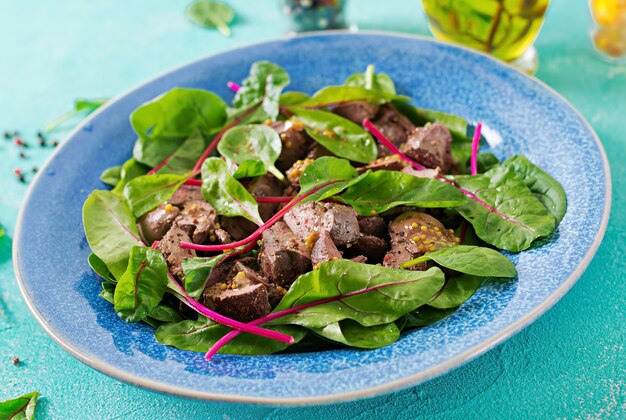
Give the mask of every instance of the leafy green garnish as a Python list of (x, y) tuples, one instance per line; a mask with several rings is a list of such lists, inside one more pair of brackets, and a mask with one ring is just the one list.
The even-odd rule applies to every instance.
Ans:
[(291, 110), (306, 127), (306, 132), (315, 140), (335, 155), (343, 158), (362, 163), (368, 163), (377, 158), (377, 146), (370, 134), (361, 127), (346, 119), (332, 113), (326, 111), (292, 108)]
[(389, 102), (393, 100), (402, 101), (411, 100), (407, 97), (386, 91), (367, 89), (363, 87), (353, 86), (328, 86), (319, 90), (308, 100), (299, 103), (295, 106), (305, 108), (318, 108), (350, 102), (361, 101), (380, 104)]
[(516, 273), (515, 267), (510, 260), (496, 250), (489, 248), (467, 245), (459, 245), (441, 249), (427, 253), (422, 256), (402, 264), (403, 268), (408, 267), (423, 262), (431, 260), (442, 266), (452, 270), (476, 276), (491, 277), (515, 277)]
[(371, 64), (367, 66), (365, 73), (355, 73), (348, 77), (344, 83), (346, 86), (357, 87), (393, 94), (397, 94), (393, 80), (385, 73), (375, 73), (375, 66)]
[(222, 254), (209, 258), (188, 258), (182, 261), (182, 267), (185, 275), (184, 282), (184, 287), (189, 295), (195, 298), (199, 298), (206, 286), (209, 277), (213, 268), (224, 258), (226, 254)]
[(121, 178), (122, 166), (115, 166), (108, 168), (101, 173), (100, 179), (102, 182), (111, 186), (114, 187), (118, 184)]
[(202, 154), (206, 146), (206, 143), (203, 136), (199, 132), (195, 132), (190, 136), (189, 136), (173, 154), (168, 157), (164, 165), (156, 172), (160, 174), (166, 173), (179, 174), (183, 174), (192, 170), (197, 161)]
[(150, 167), (141, 163), (137, 162), (134, 158), (130, 157), (122, 166), (120, 173), (120, 179), (115, 187), (112, 191), (116, 193), (121, 194), (126, 184), (135, 178), (146, 174), (150, 169)]
[(460, 275), (447, 277), (444, 285), (442, 289), (433, 300), (428, 303), (429, 306), (439, 309), (444, 309), (455, 308), (459, 306), (469, 299), (476, 291), (480, 286), (483, 280), (483, 277), (462, 274)]
[(403, 317), (397, 321), (397, 325), (402, 329), (416, 327), (420, 327), (432, 324), (454, 313), (457, 308), (439, 309), (426, 305), (424, 305)]
[(491, 210), (474, 200), (468, 200), (466, 204), (456, 209), (474, 228), (478, 236), (484, 241), (499, 248), (514, 252), (519, 252), (529, 247), (535, 239), (546, 236), (554, 231), (556, 224), (556, 220), (513, 169), (499, 165), (483, 174), (474, 176), (460, 176), (454, 177), (455, 182), (481, 200), (491, 206)]
[(209, 1), (202, 0), (191, 3), (186, 10), (186, 14), (189, 20), (198, 25), (208, 28), (217, 28), (224, 36), (229, 37), (231, 36), (231, 31), (228, 25), (232, 22), (235, 16), (234, 10), (226, 4), (221, 2)]
[(266, 125), (252, 125), (236, 126), (227, 131), (221, 140), (217, 147), (220, 154), (225, 157), (241, 165), (244, 161), (261, 161), (264, 165), (265, 169), (271, 173), (280, 180), (284, 180), (284, 176), (274, 165), (280, 154), (282, 147), (281, 139), (276, 131)]
[(126, 271), (131, 247), (137, 245), (141, 245), (140, 236), (133, 215), (124, 198), (109, 191), (96, 190), (91, 193), (85, 202), (83, 208), (83, 223), (87, 240), (94, 254), (100, 258), (118, 281)]
[(15, 420), (33, 420), (38, 398), (41, 395), (35, 391), (16, 398), (0, 401), (0, 419)]
[(467, 201), (463, 194), (451, 185), (432, 179), (420, 178), (400, 172), (382, 170), (374, 172), (370, 172), (357, 183), (353, 185), (336, 198), (351, 206), (361, 215), (369, 215), (382, 212), (401, 205), (408, 205), (418, 207), (430, 208), (453, 207), (463, 205)]
[(334, 157), (322, 157), (317, 159), (305, 168), (300, 178), (301, 194), (306, 193), (330, 181), (339, 181), (320, 189), (314, 194), (302, 201), (304, 202), (313, 201), (319, 201), (328, 198), (337, 194), (344, 190), (349, 185), (351, 185), (360, 179), (359, 175), (355, 168), (351, 166), (347, 160)]
[(45, 132), (50, 132), (55, 130), (61, 126), (66, 122), (80, 116), (87, 116), (108, 101), (108, 99), (76, 99), (74, 103), (74, 109), (60, 116), (49, 123), (48, 123), (44, 129)]
[(137, 161), (153, 167), (175, 152), (191, 135), (197, 132), (206, 137), (210, 137), (220, 130), (226, 121), (226, 104), (220, 97), (208, 91), (197, 89), (175, 88), (142, 105), (131, 114), (131, 123), (139, 138), (133, 151), (133, 155)]
[(113, 283), (118, 282), (109, 270), (104, 262), (98, 256), (93, 253), (91, 253), (88, 258), (88, 262), (93, 271), (102, 278), (106, 281)]
[(233, 174), (234, 179), (250, 178), (259, 176), (263, 175), (267, 172), (264, 163), (258, 160), (247, 160), (240, 163)]
[(567, 201), (565, 193), (560, 183), (555, 180), (544, 171), (532, 163), (526, 158), (520, 155), (516, 155), (503, 162), (502, 166), (513, 169), (526, 185), (544, 205), (555, 218), (557, 223), (560, 223), (565, 214), (567, 206)]
[(126, 322), (137, 322), (143, 320), (162, 300), (166, 289), (167, 281), (167, 264), (160, 251), (140, 246), (131, 246), (128, 268), (118, 282), (114, 294), (114, 307), (117, 314)]
[(398, 340), (400, 336), (400, 330), (394, 322), (366, 327), (350, 319), (347, 319), (342, 321), (331, 323), (322, 328), (318, 328), (312, 329), (313, 332), (327, 339), (352, 347), (372, 349), (386, 346)]
[(124, 188), (123, 193), (134, 215), (138, 218), (158, 206), (170, 198), (179, 187), (190, 177), (189, 173), (181, 175), (171, 174), (159, 174), (145, 175), (132, 179)]
[[(255, 121), (262, 121), (267, 118), (274, 121), (278, 115), (279, 111), (279, 102), (282, 89), (290, 83), (290, 79), (288, 73), (281, 67), (273, 63), (266, 61), (262, 61), (252, 64), (249, 76), (243, 81), (239, 90), (236, 94), (233, 100), (233, 105), (236, 109), (241, 110), (251, 107), (260, 102), (261, 106), (254, 116), (247, 119), (248, 123)], [(231, 114), (231, 119), (235, 116)]]
[(249, 192), (230, 173), (225, 162), (218, 158), (211, 157), (205, 160), (202, 166), (202, 192), (203, 196), (213, 207), (218, 214), (231, 217), (241, 216), (259, 225), (263, 223), (258, 211), (258, 204)]

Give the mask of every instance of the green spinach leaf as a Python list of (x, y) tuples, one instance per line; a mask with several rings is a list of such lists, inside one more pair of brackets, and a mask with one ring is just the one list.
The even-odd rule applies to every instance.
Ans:
[(259, 225), (263, 223), (258, 211), (258, 205), (256, 201), (240, 182), (239, 182), (231, 175), (225, 162), (218, 158), (212, 157), (206, 159), (202, 166), (202, 193), (204, 198), (211, 204), (218, 214), (231, 217), (241, 216)]
[(235, 16), (234, 10), (226, 4), (220, 2), (200, 0), (202, 1), (196, 1), (189, 5), (186, 12), (188, 19), (198, 25), (208, 28), (217, 28), (224, 36), (229, 37), (231, 36), (231, 31), (228, 25), (232, 22)]
[(405, 205), (430, 208), (453, 207), (463, 205), (467, 201), (463, 194), (451, 185), (432, 179), (420, 178), (400, 172), (380, 170), (381, 171), (370, 172), (357, 183), (347, 188), (345, 192), (336, 198), (351, 206), (361, 215), (370, 215), (374, 213), (380, 213), (397, 206)]
[(206, 286), (210, 275), (213, 268), (224, 258), (225, 254), (221, 254), (216, 256), (208, 258), (203, 258), (199, 257), (193, 258), (188, 258), (182, 261), (182, 265), (183, 271), (185, 275), (184, 282), (185, 289), (189, 295), (195, 298), (199, 298)]
[[(205, 352), (218, 340), (230, 331), (230, 329), (206, 319), (200, 319), (196, 321), (186, 320), (175, 323), (162, 324), (155, 332), (155, 338), (162, 344), (185, 350), (201, 352)], [(254, 335), (242, 333), (223, 347), (220, 353), (248, 355), (269, 354), (283, 350), (289, 346), (288, 344)], [(305, 329), (289, 325), (264, 327), (290, 335), (298, 342), (308, 333)]]
[[(320, 108), (355, 101), (363, 101), (380, 104), (389, 102), (393, 100), (400, 101), (410, 100), (410, 98), (385, 91), (368, 89), (363, 87), (351, 86), (327, 86), (318, 91), (309, 99), (297, 104), (297, 108)], [(289, 109), (294, 111), (295, 107)]]
[(339, 193), (348, 187), (360, 181), (366, 174), (359, 175), (355, 168), (351, 166), (347, 160), (329, 156), (319, 158), (306, 167), (300, 178), (301, 195), (330, 181), (338, 181), (321, 188), (313, 194), (301, 201), (303, 203), (313, 201), (319, 201), (335, 195)]
[(168, 274), (167, 264), (160, 251), (140, 246), (131, 246), (128, 268), (118, 282), (114, 294), (114, 307), (117, 314), (126, 322), (137, 322), (143, 320), (162, 300), (166, 289)]
[(121, 194), (126, 184), (136, 177), (144, 175), (150, 170), (150, 167), (141, 163), (140, 163), (131, 157), (122, 166), (120, 174), (120, 180), (112, 191), (117, 194)]
[(393, 80), (385, 73), (375, 73), (375, 66), (370, 64), (364, 73), (355, 73), (348, 77), (344, 83), (346, 86), (359, 87), (371, 90), (379, 91), (392, 94), (397, 94)]
[(92, 252), (88, 258), (88, 262), (93, 271), (103, 279), (116, 284), (117, 280), (113, 276), (109, 270), (104, 262), (97, 255)]
[(350, 319), (331, 323), (322, 328), (311, 329), (313, 332), (327, 339), (352, 347), (372, 349), (377, 348), (384, 347), (398, 340), (400, 336), (400, 330), (394, 322), (366, 327)]
[(156, 320), (160, 322), (179, 322), (183, 319), (179, 312), (175, 309), (165, 304), (159, 304), (149, 311), (148, 316), (152, 319)]
[(38, 398), (41, 395), (35, 391), (16, 398), (0, 401), (0, 419), (15, 420), (33, 420)]
[[(233, 100), (233, 106), (238, 109), (247, 108), (261, 102), (261, 107), (265, 117), (274, 121), (278, 115), (279, 111), (279, 102), (282, 89), (290, 83), (290, 79), (288, 73), (281, 67), (273, 63), (266, 61), (255, 62), (251, 67), (250, 74), (243, 82), (240, 89), (236, 94)], [(261, 116), (257, 115), (255, 121), (265, 119)]]
[(98, 296), (102, 298), (111, 304), (114, 304), (114, 294), (116, 286), (116, 283), (108, 282), (110, 281), (106, 281), (101, 283), (102, 290)]
[(446, 268), (456, 271), (476, 276), (491, 277), (515, 277), (517, 273), (515, 267), (509, 259), (494, 249), (483, 247), (467, 245), (458, 245), (452, 247), (440, 249), (432, 252), (427, 253), (422, 256), (402, 264), (402, 268), (414, 265), (418, 263), (431, 260)]
[(397, 324), (401, 330), (407, 328), (420, 327), (432, 324), (453, 314), (456, 310), (456, 308), (443, 309), (439, 309), (424, 305), (397, 321)]
[(473, 176), (458, 176), (453, 178), (456, 183), (489, 205), (493, 210), (488, 209), (474, 200), (468, 200), (466, 204), (456, 209), (474, 228), (479, 238), (488, 243), (499, 248), (514, 252), (519, 252), (529, 247), (535, 239), (546, 236), (554, 231), (556, 224), (555, 218), (512, 169), (507, 167), (499, 166), (488, 171), (484, 174)]
[(297, 91), (289, 91), (284, 93), (280, 97), (280, 102), (279, 100), (280, 105), (289, 106), (296, 105), (309, 99), (309, 95), (305, 93)]
[(376, 158), (378, 151), (376, 143), (370, 135), (361, 127), (346, 119), (332, 113), (325, 111), (294, 108), (291, 110), (305, 126), (306, 132), (315, 140), (335, 155), (343, 158), (362, 163), (368, 163)]
[(521, 155), (516, 155), (506, 160), (501, 166), (513, 169), (526, 185), (543, 204), (554, 217), (558, 225), (565, 215), (567, 207), (567, 201), (565, 193), (561, 184), (541, 169), (533, 164), (525, 157)]
[(265, 164), (258, 160), (246, 160), (241, 162), (235, 170), (232, 176), (236, 179), (251, 178), (263, 175), (267, 172), (265, 168)]
[(236, 126), (227, 131), (217, 146), (219, 153), (223, 156), (241, 165), (244, 161), (261, 161), (264, 165), (265, 169), (271, 173), (280, 180), (284, 180), (284, 175), (273, 165), (281, 153), (282, 145), (281, 140), (277, 132), (269, 126), (261, 124), (252, 125)]
[(158, 174), (146, 175), (135, 178), (128, 183), (124, 188), (123, 193), (135, 217), (139, 217), (143, 215), (161, 204), (171, 197), (174, 193), (191, 175), (188, 173), (183, 175), (169, 174)]
[(131, 114), (131, 123), (139, 138), (133, 151), (133, 155), (137, 161), (153, 167), (172, 154), (193, 134), (197, 132), (208, 138), (220, 130), (226, 121), (226, 104), (220, 97), (210, 92), (198, 89), (174, 88), (164, 94), (142, 105)]
[(88, 242), (94, 254), (98, 256), (106, 265), (115, 278), (119, 280), (126, 270), (128, 263), (130, 248), (135, 245), (142, 245), (134, 218), (124, 198), (109, 191), (96, 190), (91, 193), (85, 202), (83, 208), (83, 224)]
[(122, 166), (114, 166), (104, 170), (100, 176), (100, 180), (104, 183), (114, 187), (120, 182), (121, 176)]
[[(318, 269), (300, 276), (292, 285), (275, 310), (276, 311), (328, 298), (339, 297), (341, 299), (303, 309), (297, 313), (284, 316), (268, 323), (276, 325), (291, 324), (299, 325), (309, 328), (322, 328), (331, 323), (347, 319), (351, 319), (366, 327), (390, 323), (431, 300), (444, 285), (444, 273), (438, 268), (434, 267), (426, 271), (412, 271), (393, 269), (380, 266), (356, 263), (349, 260), (337, 260), (320, 264)], [(343, 296), (355, 292), (363, 292), (352, 296)]]
[(439, 309), (446, 309), (455, 308), (461, 305), (473, 295), (480, 286), (483, 280), (483, 277), (476, 276), (465, 274), (455, 276), (447, 277), (444, 286), (434, 299), (427, 304), (430, 306)]
[(182, 144), (167, 160), (167, 162), (156, 172), (159, 174), (169, 173), (174, 174), (182, 174), (191, 171), (207, 146), (203, 136), (198, 132), (194, 133), (182, 143)]

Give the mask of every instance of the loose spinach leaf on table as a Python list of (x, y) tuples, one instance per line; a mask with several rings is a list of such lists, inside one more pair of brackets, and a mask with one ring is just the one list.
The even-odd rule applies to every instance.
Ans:
[(452, 276), (447, 276), (443, 287), (433, 300), (427, 303), (430, 306), (439, 309), (447, 309), (456, 308), (469, 299), (478, 289), (483, 281), (483, 277), (464, 274)]
[(119, 182), (121, 178), (122, 166), (115, 166), (105, 169), (100, 176), (100, 180), (104, 183), (113, 187), (115, 187)]
[(499, 166), (488, 171), (484, 174), (473, 176), (458, 176), (453, 178), (456, 183), (488, 204), (494, 210), (490, 210), (474, 200), (468, 200), (466, 204), (456, 209), (474, 228), (478, 236), (484, 241), (499, 248), (514, 252), (519, 252), (529, 247), (535, 239), (547, 236), (554, 231), (556, 224), (555, 218), (512, 169), (507, 167)]
[(343, 158), (362, 163), (368, 163), (376, 158), (378, 152), (377, 145), (369, 133), (361, 127), (346, 119), (332, 113), (326, 111), (292, 108), (291, 110), (304, 125), (307, 133), (315, 140), (335, 155)]
[[(412, 271), (393, 269), (380, 266), (356, 263), (349, 260), (337, 260), (320, 264), (318, 269), (300, 276), (292, 285), (275, 310), (277, 311), (328, 298), (339, 298), (336, 300), (303, 309), (296, 313), (287, 315), (272, 321), (266, 325), (296, 324), (309, 328), (322, 328), (331, 323), (347, 319), (351, 319), (366, 327), (390, 323), (431, 300), (444, 285), (444, 274), (437, 266), (425, 271)], [(355, 292), (362, 292), (352, 296), (343, 296)], [(372, 287), (380, 287), (373, 291)]]
[(372, 349), (386, 346), (398, 340), (400, 336), (400, 330), (394, 322), (366, 327), (350, 319), (346, 319), (338, 322), (331, 323), (322, 328), (316, 328), (312, 329), (313, 332), (327, 339), (352, 347)]
[(316, 92), (311, 98), (297, 104), (289, 109), (293, 111), (297, 108), (320, 108), (355, 101), (363, 101), (380, 104), (389, 102), (393, 100), (398, 101), (403, 101), (410, 100), (410, 98), (386, 91), (367, 89), (363, 87), (353, 86), (327, 86)]
[(518, 176), (522, 179), (525, 184), (545, 206), (551, 214), (555, 217), (557, 224), (561, 222), (566, 212), (567, 204), (567, 200), (562, 185), (544, 171), (532, 163), (525, 157), (521, 155), (516, 155), (503, 162), (502, 166), (513, 169)]
[(241, 216), (259, 225), (263, 223), (258, 210), (258, 205), (256, 201), (243, 185), (231, 175), (225, 162), (218, 158), (212, 157), (205, 160), (202, 166), (202, 192), (203, 196), (213, 207), (218, 214), (231, 217)]
[(139, 217), (160, 205), (172, 196), (177, 189), (192, 175), (188, 173), (183, 175), (171, 174), (162, 174), (144, 175), (133, 179), (124, 187), (123, 194), (127, 201), (135, 217)]
[(279, 111), (279, 102), (282, 89), (290, 83), (290, 79), (288, 73), (281, 67), (273, 63), (266, 61), (260, 61), (252, 64), (249, 76), (243, 81), (239, 90), (236, 94), (233, 100), (233, 106), (239, 110), (261, 103), (261, 108), (262, 112), (255, 116), (254, 121), (261, 121), (267, 118), (274, 121), (278, 115)]
[(143, 320), (162, 300), (166, 289), (167, 281), (167, 264), (160, 251), (140, 246), (132, 246), (130, 250), (129, 264), (124, 274), (117, 283), (114, 294), (114, 307), (117, 314), (126, 322), (137, 322)]
[(351, 186), (343, 193), (335, 198), (351, 206), (361, 215), (369, 215), (373, 212), (380, 213), (397, 206), (406, 205), (429, 208), (452, 207), (463, 205), (467, 201), (463, 194), (451, 185), (432, 179), (420, 178), (400, 172), (382, 170), (370, 172), (357, 183)]
[(344, 83), (346, 86), (359, 87), (371, 90), (379, 91), (392, 94), (397, 94), (393, 80), (385, 73), (375, 73), (375, 69), (374, 65), (368, 65), (366, 71), (363, 73), (355, 73), (348, 77)]
[(101, 98), (97, 99), (82, 99), (80, 98), (75, 100), (74, 105), (74, 109), (58, 117), (46, 125), (44, 129), (45, 132), (50, 132), (55, 130), (68, 121), (73, 119), (78, 116), (85, 116), (90, 114), (108, 101), (108, 99)]
[(195, 298), (199, 298), (206, 286), (212, 270), (225, 256), (225, 254), (221, 254), (214, 257), (208, 258), (202, 258), (198, 257), (194, 258), (188, 258), (182, 261), (182, 266), (185, 277), (184, 278), (184, 285), (185, 289), (189, 295)]
[[(185, 350), (201, 352), (205, 352), (218, 340), (232, 330), (206, 319), (202, 318), (196, 321), (186, 320), (175, 323), (162, 324), (155, 332), (155, 338), (162, 344)], [(289, 344), (249, 334), (242, 333), (223, 347), (220, 353), (247, 355), (269, 354), (284, 350)], [(263, 327), (291, 335), (298, 342), (308, 333), (305, 329), (291, 325), (283, 325), (279, 326), (265, 326)]]
[(133, 215), (124, 198), (109, 191), (96, 190), (91, 193), (85, 202), (83, 208), (83, 224), (88, 242), (94, 254), (98, 256), (106, 265), (115, 278), (119, 281), (127, 268), (130, 250), (132, 246), (142, 244)]
[(404, 267), (431, 260), (446, 268), (459, 272), (475, 276), (490, 277), (515, 277), (516, 273), (515, 267), (511, 261), (499, 252), (493, 249), (484, 247), (465, 245), (459, 245), (434, 251), (425, 254), (402, 265)]
[(194, 23), (207, 28), (217, 28), (223, 35), (227, 37), (231, 36), (231, 31), (228, 25), (232, 22), (235, 16), (234, 10), (224, 3), (212, 1), (202, 1), (196, 1), (190, 4), (186, 12), (187, 17)]
[(33, 420), (38, 398), (41, 395), (35, 391), (13, 399), (8, 399), (0, 402), (0, 419), (15, 420)]
[(280, 154), (282, 149), (282, 143), (277, 131), (266, 125), (257, 124), (253, 125), (246, 125), (233, 127), (227, 131), (217, 146), (219, 153), (223, 156), (241, 165), (244, 161), (261, 161), (264, 165), (265, 169), (271, 173), (280, 180), (284, 180), (284, 176), (274, 165)]
[(226, 122), (226, 104), (220, 97), (210, 92), (199, 89), (173, 88), (173, 89), (142, 105), (131, 114), (131, 123), (139, 138), (133, 150), (133, 155), (137, 161), (153, 167), (172, 154), (193, 134), (197, 132), (208, 138), (218, 132)]

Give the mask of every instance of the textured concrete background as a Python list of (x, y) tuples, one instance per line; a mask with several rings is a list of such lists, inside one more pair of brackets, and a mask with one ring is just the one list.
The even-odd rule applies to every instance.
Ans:
[[(305, 408), (273, 408), (193, 401), (153, 393), (118, 382), (83, 365), (52, 342), (29, 313), (17, 289), (11, 262), (11, 241), (17, 212), (26, 187), (16, 182), (11, 174), (13, 167), (40, 165), (51, 149), (30, 148), (28, 161), (19, 160), (15, 149), (0, 139), (0, 222), (8, 233), (0, 242), (0, 378), (0, 400), (38, 389), (43, 395), (38, 412), (45, 418), (228, 418), (330, 417), (439, 418), (495, 417), (588, 418), (626, 416), (626, 316), (626, 254), (626, 198), (622, 192), (626, 186), (626, 68), (609, 65), (595, 58), (588, 38), (591, 22), (585, 0), (554, 0), (536, 46), (542, 59), (538, 76), (572, 102), (596, 129), (606, 148), (611, 163), (614, 195), (612, 217), (604, 242), (590, 266), (574, 288), (548, 313), (504, 344), (451, 373), (407, 390), (363, 401)], [(188, 1), (136, 0), (131, 2), (0, 0), (0, 129), (19, 129), (33, 143), (36, 130), (68, 107), (76, 97), (113, 97), (155, 74), (215, 52), (283, 35), (283, 27), (276, 1), (228, 0), (239, 14), (230, 39), (191, 25), (182, 14)], [(427, 29), (417, 0), (351, 0), (349, 18), (361, 28), (427, 34)], [(16, 367), (10, 361), (15, 354), (23, 361)]]

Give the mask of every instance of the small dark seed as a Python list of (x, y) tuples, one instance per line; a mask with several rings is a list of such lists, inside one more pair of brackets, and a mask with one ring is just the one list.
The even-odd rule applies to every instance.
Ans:
[(25, 152), (20, 152), (19, 154), (20, 158), (26, 158), (27, 156)]
[(35, 166), (34, 166), (31, 168), (31, 172), (36, 173), (38, 170), (39, 169)]
[(45, 139), (42, 137), (40, 137), (38, 142), (40, 146), (45, 146), (46, 144)]
[(19, 182), (24, 183), (25, 183), (25, 178), (23, 174), (19, 174), (21, 175), (18, 175), (18, 178)]
[(7, 131), (4, 131), (3, 135), (5, 139), (10, 139), (11, 137), (11, 133)]
[(20, 361), (19, 357), (15, 356), (12, 359), (12, 364), (15, 365), (19, 364), (20, 362)]
[(58, 140), (55, 139), (51, 141), (53, 142), (51, 143), (53, 147), (57, 147), (59, 144)]
[(44, 138), (43, 133), (40, 131), (37, 132), (37, 137), (41, 139), (42, 138)]

